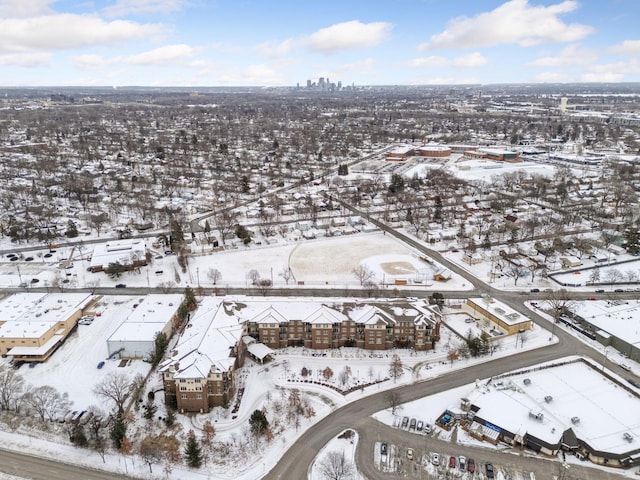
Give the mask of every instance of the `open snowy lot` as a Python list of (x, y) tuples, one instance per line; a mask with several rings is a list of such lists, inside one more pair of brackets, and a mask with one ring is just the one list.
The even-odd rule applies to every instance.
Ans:
[(0, 287), (17, 287), (21, 284), (37, 287), (48, 287), (55, 284), (67, 288), (81, 288), (87, 286), (112, 287), (121, 282), (129, 286), (152, 287), (171, 285), (176, 287), (193, 286), (213, 287), (213, 282), (207, 275), (213, 268), (221, 272), (217, 287), (250, 287), (249, 271), (256, 270), (262, 278), (273, 280), (273, 286), (284, 287), (288, 284), (280, 274), (289, 267), (294, 276), (289, 281), (290, 286), (360, 287), (360, 282), (352, 271), (360, 265), (366, 266), (373, 274), (373, 283), (396, 287), (396, 280), (406, 281), (407, 285), (421, 286), (435, 290), (458, 290), (472, 288), (455, 274), (445, 283), (433, 282), (434, 265), (421, 261), (417, 253), (391, 236), (376, 232), (331, 238), (325, 238), (270, 246), (254, 245), (191, 257), (185, 273), (178, 265), (176, 256), (153, 250), (153, 262), (137, 271), (127, 272), (116, 278), (111, 278), (104, 273), (92, 273), (87, 270), (92, 249), (86, 245), (81, 248), (61, 247), (47, 259), (48, 249), (31, 253), (33, 260), (10, 261), (6, 256), (0, 260)]

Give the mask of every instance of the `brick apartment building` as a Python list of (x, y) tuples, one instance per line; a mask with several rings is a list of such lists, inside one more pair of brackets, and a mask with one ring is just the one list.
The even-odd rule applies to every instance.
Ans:
[(211, 297), (203, 300), (169, 358), (161, 365), (166, 403), (174, 406), (181, 412), (208, 412), (213, 407), (227, 404), (235, 392), (234, 371), (243, 365), (246, 354), (259, 361), (263, 361), (275, 350), (290, 346), (299, 346), (311, 349), (329, 349), (343, 347), (357, 347), (370, 350), (382, 350), (397, 348), (431, 349), (439, 339), (442, 316), (440, 308), (434, 305), (410, 304), (406, 300), (365, 304), (355, 302), (329, 305), (316, 300), (300, 302), (253, 299), (244, 303)]

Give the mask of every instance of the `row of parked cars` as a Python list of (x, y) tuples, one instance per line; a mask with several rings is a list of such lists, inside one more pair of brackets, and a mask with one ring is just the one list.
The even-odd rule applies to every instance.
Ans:
[(395, 417), (394, 422), (395, 427), (414, 432), (423, 433), (427, 435), (431, 433), (433, 428), (431, 424), (415, 418), (411, 418), (404, 416), (403, 418)]

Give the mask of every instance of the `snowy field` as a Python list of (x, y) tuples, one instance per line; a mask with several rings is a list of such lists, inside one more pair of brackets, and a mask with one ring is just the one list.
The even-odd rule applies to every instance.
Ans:
[(174, 255), (166, 255), (160, 251), (152, 251), (154, 259), (150, 265), (137, 271), (127, 272), (114, 280), (104, 273), (92, 273), (87, 270), (92, 249), (87, 246), (80, 248), (65, 247), (59, 248), (47, 259), (48, 249), (28, 253), (34, 259), (30, 261), (11, 261), (6, 256), (0, 260), (0, 287), (17, 287), (21, 284), (37, 287), (49, 287), (57, 283), (66, 288), (81, 288), (87, 286), (112, 287), (119, 283), (142, 287), (173, 286), (179, 287), (200, 285), (209, 288), (214, 286), (207, 273), (212, 269), (217, 269), (222, 276), (217, 283), (218, 288), (252, 286), (248, 275), (251, 270), (256, 270), (262, 278), (271, 279), (274, 286), (284, 287), (288, 284), (280, 274), (290, 267), (294, 277), (288, 283), (292, 286), (360, 287), (360, 283), (353, 271), (359, 264), (368, 267), (374, 275), (373, 281), (378, 284), (384, 283), (392, 287), (396, 279), (406, 280), (410, 286), (419, 286), (434, 290), (458, 290), (472, 288), (460, 277), (455, 275), (445, 283), (433, 282), (433, 265), (420, 261), (418, 254), (391, 236), (376, 232), (339, 237), (310, 240), (282, 245), (241, 247), (206, 255), (196, 255), (191, 258), (186, 273), (181, 270)]

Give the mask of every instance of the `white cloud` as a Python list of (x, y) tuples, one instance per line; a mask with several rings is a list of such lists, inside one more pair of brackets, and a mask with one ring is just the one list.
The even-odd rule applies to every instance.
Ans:
[(355, 70), (361, 72), (365, 72), (371, 70), (375, 63), (375, 60), (372, 58), (368, 58), (360, 61), (342, 65), (338, 70), (341, 72), (349, 71), (353, 71)]
[(625, 40), (620, 44), (616, 45), (610, 49), (612, 53), (617, 53), (633, 55), (640, 55), (640, 40)]
[(51, 55), (47, 53), (20, 53), (18, 54), (8, 54), (0, 55), (0, 65), (5, 66), (36, 67), (49, 64)]
[(109, 59), (106, 59), (98, 55), (92, 54), (85, 54), (72, 57), (71, 60), (73, 66), (79, 69), (86, 70), (97, 70), (102, 69), (115, 63), (121, 60), (121, 57), (117, 57)]
[(287, 55), (292, 49), (296, 47), (296, 41), (292, 39), (288, 39), (281, 42), (265, 42), (254, 48), (260, 55), (272, 58), (281, 57)]
[(186, 4), (185, 0), (118, 0), (114, 5), (107, 7), (102, 10), (105, 15), (113, 17), (120, 17), (130, 15), (136, 15), (154, 12), (167, 13), (180, 10)]
[(534, 77), (533, 81), (537, 83), (562, 83), (570, 81), (570, 78), (565, 74), (561, 72), (541, 72)]
[(604, 82), (621, 82), (624, 78), (624, 74), (616, 72), (593, 72), (589, 73), (586, 73), (581, 76), (579, 82), (593, 82), (597, 83)]
[(579, 24), (567, 24), (560, 20), (559, 15), (574, 11), (578, 5), (576, 1), (568, 0), (558, 4), (547, 6), (530, 6), (527, 0), (511, 0), (489, 12), (482, 13), (472, 18), (462, 17), (452, 20), (446, 30), (431, 37), (430, 42), (419, 45), (419, 49), (452, 48), (474, 48), (506, 44), (518, 43), (523, 46), (529, 46), (547, 43), (559, 43), (575, 41), (585, 37), (594, 31), (593, 27)]
[(52, 0), (0, 0), (0, 17), (11, 18), (16, 18), (42, 15), (51, 13), (51, 10), (48, 5), (54, 1)]
[(475, 68), (485, 65), (489, 60), (477, 51), (469, 54), (449, 59), (441, 56), (433, 56), (417, 58), (408, 61), (405, 65), (410, 67), (423, 68), (446, 67), (448, 66), (456, 68)]
[(387, 38), (392, 27), (391, 23), (383, 22), (362, 23), (359, 21), (355, 20), (353, 21), (339, 23), (319, 30), (307, 37), (304, 42), (309, 49), (313, 51), (329, 54), (342, 50), (375, 46)]
[(177, 44), (175, 45), (169, 45), (135, 55), (130, 56), (125, 59), (125, 63), (136, 65), (161, 65), (167, 63), (173, 62), (177, 60), (182, 61), (189, 57), (194, 56), (198, 51), (194, 48), (185, 44)]
[(232, 73), (218, 78), (218, 81), (223, 84), (230, 85), (281, 85), (285, 84), (285, 81), (281, 74), (275, 70), (270, 66), (266, 64), (258, 64), (256, 65), (251, 65), (242, 71)]
[(10, 18), (0, 19), (0, 51), (9, 52), (26, 52), (36, 50), (53, 50), (79, 48), (94, 45), (112, 45), (135, 39), (145, 39), (151, 36), (157, 36), (164, 30), (160, 24), (140, 24), (135, 22), (120, 20), (107, 22), (93, 15), (57, 14), (28, 18)]
[(556, 56), (543, 57), (528, 63), (527, 66), (540, 67), (579, 65), (586, 65), (594, 63), (598, 58), (596, 54), (590, 50), (581, 48), (577, 43), (566, 47)]

